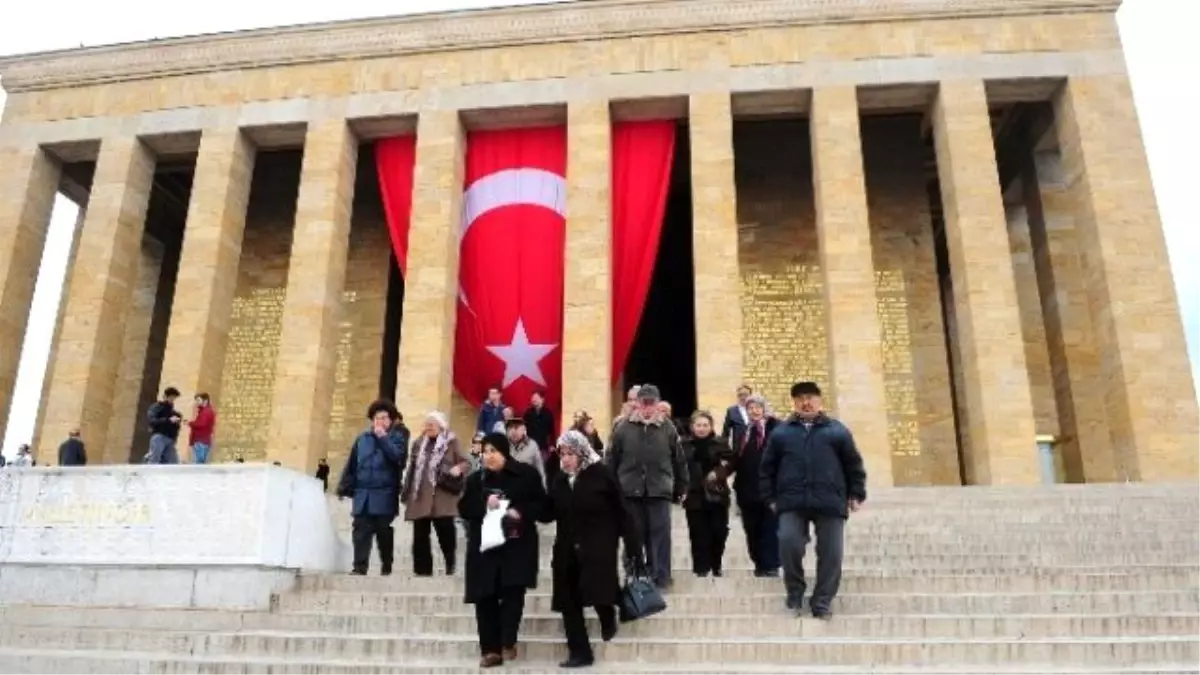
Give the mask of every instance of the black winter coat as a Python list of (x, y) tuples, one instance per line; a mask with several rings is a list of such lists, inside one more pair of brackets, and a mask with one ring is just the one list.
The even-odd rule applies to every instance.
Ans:
[(776, 504), (776, 512), (803, 511), (822, 515), (848, 517), (848, 499), (866, 500), (866, 475), (863, 460), (848, 429), (838, 421), (821, 414), (808, 426), (795, 417), (780, 425), (769, 435), (766, 449), (761, 460), (759, 491), (763, 502)]
[(630, 498), (679, 499), (685, 494), (688, 482), (687, 471), (679, 436), (671, 420), (661, 419), (650, 421), (632, 419), (619, 422), (610, 439), (607, 463), (617, 479), (625, 496)]
[(148, 427), (152, 434), (164, 435), (173, 440), (177, 440), (180, 430), (180, 422), (172, 421), (171, 418), (179, 416), (172, 403), (165, 401), (156, 401), (149, 409), (147, 413)]
[[(690, 438), (684, 442), (684, 454), (687, 462), (689, 483), (683, 503), (684, 508), (688, 510), (700, 509), (711, 503), (715, 503), (728, 506), (730, 502), (727, 481), (734, 465), (735, 457), (725, 439), (718, 436), (711, 435), (705, 438)], [(707, 485), (709, 473), (715, 473), (719, 489), (709, 490)], [(714, 502), (709, 496), (710, 492), (719, 498)]]
[(760, 469), (761, 460), (767, 440), (778, 425), (780, 420), (768, 416), (764, 421), (763, 443), (760, 447), (753, 436), (748, 436), (749, 427), (744, 425), (735, 429), (731, 442), (732, 450), (736, 460), (735, 468), (736, 472), (733, 485), (738, 503), (755, 505), (763, 503), (759, 493)]
[(544, 459), (554, 447), (557, 441), (555, 437), (555, 417), (548, 407), (544, 405), (539, 409), (531, 405), (524, 412), (523, 417), (527, 430), (527, 435), (537, 443)]
[(79, 438), (69, 438), (60, 445), (58, 453), (58, 461), (60, 466), (85, 466), (87, 463), (87, 457), (84, 444)]
[(593, 464), (579, 473), (572, 488), (566, 473), (560, 473), (551, 487), (541, 522), (558, 522), (552, 560), (553, 580), (552, 611), (562, 612), (570, 608), (576, 587), (583, 606), (616, 605), (620, 593), (618, 541), (623, 539), (628, 552), (640, 550), (636, 531), (625, 508), (620, 487), (609, 469), (602, 464)]
[[(547, 499), (541, 476), (533, 467), (510, 459), (501, 471), (493, 472), (484, 468), (468, 476), (463, 494), (458, 503), (459, 514), (467, 522), (467, 548), (465, 568), (465, 602), (472, 603), (497, 595), (505, 588), (518, 587), (536, 588), (540, 555), (536, 523)], [(507, 540), (503, 545), (485, 552), (480, 551), (482, 522), (487, 511), (488, 496), (496, 494), (510, 501), (509, 507), (521, 515), (518, 522), (505, 521), (505, 531), (517, 531), (518, 536)]]

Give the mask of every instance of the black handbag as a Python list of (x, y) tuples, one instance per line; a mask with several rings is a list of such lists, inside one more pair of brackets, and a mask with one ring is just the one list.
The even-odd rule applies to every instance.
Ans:
[(628, 575), (621, 593), (619, 607), (619, 618), (622, 623), (630, 622), (657, 614), (667, 609), (667, 604), (660, 591), (642, 568), (637, 570), (635, 574)]
[(457, 495), (463, 493), (465, 486), (465, 475), (454, 476), (445, 470), (440, 470), (437, 480), (437, 487), (451, 494)]

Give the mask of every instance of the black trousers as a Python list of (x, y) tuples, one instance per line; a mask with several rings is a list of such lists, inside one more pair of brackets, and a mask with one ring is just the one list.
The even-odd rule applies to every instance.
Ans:
[(811, 532), (815, 530), (817, 566), (815, 583), (809, 607), (815, 612), (828, 612), (840, 586), (843, 559), (845, 518), (802, 511), (782, 513), (779, 517), (779, 542), (782, 555), (785, 585), (789, 599), (802, 600), (806, 588), (803, 560)]
[(722, 571), (722, 562), (729, 531), (729, 506), (720, 504), (704, 504), (699, 508), (685, 511), (689, 534), (693, 573), (704, 576), (712, 571)]
[(433, 563), (431, 545), (431, 529), (436, 531), (439, 545), (444, 557), (447, 574), (453, 574), (455, 568), (457, 539), (453, 517), (419, 519), (412, 521), (414, 529), (412, 545), (412, 550), (414, 573), (420, 576), (431, 576), (433, 572)]
[(512, 648), (516, 646), (524, 608), (526, 587), (508, 587), (501, 589), (499, 594), (477, 601), (475, 605), (478, 635), (481, 655), (500, 654), (502, 649)]
[(373, 537), (377, 545), (383, 571), (391, 571), (394, 555), (394, 532), (392, 524), (394, 516), (355, 516), (352, 521), (353, 571), (364, 573), (368, 570)]
[[(571, 560), (559, 573), (566, 575), (566, 584), (555, 584), (568, 589), (567, 597), (563, 599), (562, 619), (570, 655), (588, 659), (594, 658), (586, 626), (581, 592), (580, 568), (576, 560)], [(603, 632), (613, 632), (617, 624), (616, 608), (611, 605), (597, 605), (595, 609)]]
[(765, 572), (777, 572), (780, 567), (778, 524), (777, 516), (763, 503), (739, 503), (749, 556), (755, 565), (756, 571)]

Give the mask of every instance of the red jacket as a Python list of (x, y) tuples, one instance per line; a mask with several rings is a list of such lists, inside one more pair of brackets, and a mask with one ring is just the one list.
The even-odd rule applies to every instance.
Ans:
[(199, 408), (195, 418), (190, 425), (191, 430), (190, 441), (193, 445), (197, 443), (208, 444), (212, 444), (212, 437), (215, 424), (215, 413), (211, 405)]

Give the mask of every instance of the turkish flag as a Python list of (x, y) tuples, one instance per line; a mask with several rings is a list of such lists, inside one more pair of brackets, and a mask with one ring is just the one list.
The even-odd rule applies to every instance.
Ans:
[(505, 401), (521, 414), (535, 390), (545, 390), (549, 407), (561, 412), (561, 384), (566, 187), (566, 128), (551, 127), (470, 132), (467, 138), (462, 219), (459, 232), (460, 264), (453, 379), (456, 389), (470, 403), (479, 407), (490, 387), (501, 387)]

